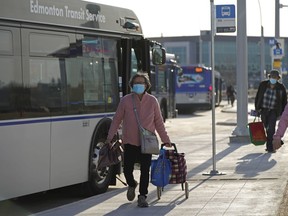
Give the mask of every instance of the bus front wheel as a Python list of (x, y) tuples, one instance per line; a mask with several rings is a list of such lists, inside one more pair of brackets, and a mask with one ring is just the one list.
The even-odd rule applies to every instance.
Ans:
[(99, 123), (99, 124), (95, 130), (95, 134), (90, 151), (89, 164), (89, 174), (88, 172), (89, 177), (88, 182), (85, 183), (85, 194), (89, 195), (93, 195), (102, 193), (106, 192), (108, 188), (113, 177), (115, 177), (115, 166), (113, 166), (105, 167), (100, 169), (96, 166), (98, 165), (99, 153), (100, 150), (103, 146), (106, 139), (111, 122), (111, 119), (106, 119)]
[(113, 176), (113, 166), (109, 167), (105, 167), (100, 169), (98, 168), (97, 167), (98, 160), (99, 156), (99, 151), (101, 148), (104, 142), (103, 140), (102, 142), (98, 142), (94, 150), (92, 158), (92, 167), (90, 168), (90, 172), (89, 183), (93, 194), (98, 194), (106, 192), (110, 184), (110, 182)]

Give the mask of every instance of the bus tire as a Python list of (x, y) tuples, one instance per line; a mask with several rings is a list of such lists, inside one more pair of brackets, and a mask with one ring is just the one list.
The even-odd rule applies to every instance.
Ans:
[(109, 167), (105, 167), (100, 169), (97, 168), (97, 163), (99, 156), (99, 151), (101, 148), (107, 137), (109, 128), (111, 123), (111, 119), (107, 118), (101, 120), (95, 130), (90, 149), (89, 158), (89, 162), (88, 175), (89, 177), (87, 182), (85, 183), (84, 192), (86, 195), (90, 196), (106, 192), (109, 186), (112, 179), (115, 175), (114, 166)]

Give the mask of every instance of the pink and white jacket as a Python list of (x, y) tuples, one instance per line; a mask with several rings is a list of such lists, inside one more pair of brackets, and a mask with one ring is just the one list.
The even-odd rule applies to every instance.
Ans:
[(140, 146), (139, 139), (139, 133), (138, 126), (133, 107), (132, 95), (134, 94), (134, 98), (135, 104), (141, 125), (146, 129), (152, 132), (156, 130), (160, 137), (163, 143), (170, 143), (170, 140), (165, 129), (165, 128), (159, 105), (157, 98), (150, 94), (144, 93), (141, 102), (138, 96), (134, 93), (130, 93), (122, 98), (118, 106), (108, 133), (107, 140), (111, 141), (116, 133), (121, 123), (123, 123), (122, 128), (122, 140), (123, 144), (132, 144), (130, 145)]

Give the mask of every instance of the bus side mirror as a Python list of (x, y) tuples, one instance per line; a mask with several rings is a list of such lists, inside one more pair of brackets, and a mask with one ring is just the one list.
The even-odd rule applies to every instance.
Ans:
[(156, 47), (158, 48), (153, 48), (152, 51), (152, 63), (155, 65), (161, 65), (165, 63), (166, 61), (166, 53), (165, 49), (161, 47)]

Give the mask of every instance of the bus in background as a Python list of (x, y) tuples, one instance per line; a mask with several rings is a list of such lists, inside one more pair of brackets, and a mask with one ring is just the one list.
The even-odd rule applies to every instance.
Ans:
[[(177, 77), (176, 82), (176, 108), (180, 111), (190, 111), (192, 112), (199, 109), (212, 109), (212, 99), (211, 95), (212, 89), (212, 72), (211, 68), (206, 67), (202, 66), (182, 66), (183, 71), (182, 75)], [(221, 74), (217, 71), (215, 71), (215, 105), (218, 106), (222, 99), (222, 81)]]
[(163, 64), (165, 60), (165, 50), (157, 43), (151, 42), (143, 37), (141, 26), (137, 17), (134, 12), (128, 9), (75, 0), (51, 0), (47, 1), (29, 0), (3, 0), (2, 4), (6, 6), (0, 8), (0, 138), (0, 200), (4, 200), (30, 194), (81, 183), (88, 194), (92, 195), (105, 192), (110, 184), (116, 184), (116, 174), (121, 174), (122, 168), (121, 164), (98, 169), (99, 150), (106, 139), (111, 122), (121, 96), (129, 93), (130, 89), (128, 85), (132, 70), (150, 71), (150, 50), (152, 54), (152, 62), (156, 64)]
[(177, 63), (175, 56), (176, 54), (166, 53), (166, 63), (162, 65), (151, 65), (151, 75), (150, 73), (152, 87), (151, 88), (151, 93), (156, 96), (159, 102), (162, 114), (163, 119), (165, 122), (167, 118), (173, 118), (177, 117), (178, 112), (176, 108), (175, 91), (175, 81), (176, 77), (181, 75), (182, 71), (181, 67)]

